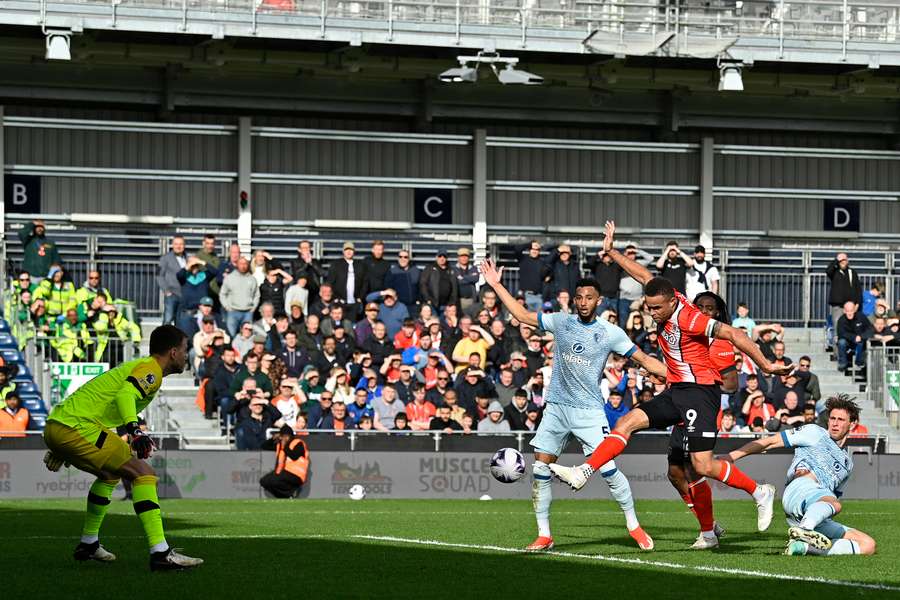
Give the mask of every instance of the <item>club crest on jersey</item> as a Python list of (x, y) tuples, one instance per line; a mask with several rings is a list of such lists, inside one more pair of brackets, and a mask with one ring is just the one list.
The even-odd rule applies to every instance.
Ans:
[(147, 384), (152, 385), (154, 384), (156, 379), (154, 374), (150, 373), (148, 373), (145, 378)]
[(572, 352), (575, 354), (581, 354), (583, 353), (585, 348), (584, 346), (585, 345), (580, 342), (575, 342), (572, 346)]

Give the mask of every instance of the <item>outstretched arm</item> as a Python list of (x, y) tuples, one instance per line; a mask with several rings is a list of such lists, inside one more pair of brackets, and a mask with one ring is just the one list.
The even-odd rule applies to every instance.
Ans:
[(748, 336), (742, 331), (720, 322), (715, 321), (712, 330), (712, 336), (718, 339), (723, 339), (730, 342), (752, 359), (755, 364), (765, 373), (770, 374), (785, 375), (793, 371), (793, 366), (789, 365), (775, 365), (769, 362), (762, 353), (758, 346), (752, 342)]
[(784, 447), (783, 435), (779, 434), (774, 435), (762, 438), (752, 441), (737, 449), (731, 452), (722, 459), (732, 462), (749, 455), (762, 453), (770, 449)]
[(667, 374), (667, 370), (664, 364), (656, 358), (645, 353), (638, 349), (632, 354), (630, 358), (639, 364), (652, 374), (662, 379), (665, 379)]
[(626, 272), (637, 281), (643, 285), (654, 277), (646, 267), (627, 257), (613, 248), (613, 244), (615, 229), (615, 223), (612, 221), (607, 221), (605, 225), (605, 236), (603, 244), (603, 248), (616, 263)]
[(518, 303), (501, 282), (502, 267), (498, 270), (491, 259), (486, 259), (479, 264), (479, 270), (486, 282), (496, 293), (499, 298), (510, 314), (520, 322), (528, 325), (532, 327), (538, 327), (538, 313), (530, 312), (522, 305)]

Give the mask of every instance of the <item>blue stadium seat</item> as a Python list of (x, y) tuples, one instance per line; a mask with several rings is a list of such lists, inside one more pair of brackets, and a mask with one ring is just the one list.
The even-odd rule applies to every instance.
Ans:
[(10, 328), (8, 322), (4, 319), (0, 319), (0, 333), (10, 333)]
[(12, 350), (8, 348), (0, 348), (0, 355), (7, 364), (12, 363), (24, 365), (24, 361), (19, 351), (17, 350)]
[(30, 429), (43, 430), (46, 424), (46, 415), (40, 414), (33, 414), (29, 416), (31, 421), (30, 425)]
[(29, 380), (30, 381), (26, 381), (16, 382), (17, 390), (20, 394), (39, 394), (39, 390), (34, 382)]
[(0, 348), (8, 348), (12, 349), (17, 350), (18, 346), (14, 338), (8, 333), (0, 333)]
[(32, 413), (42, 414), (46, 414), (46, 408), (41, 400), (37, 396), (29, 395), (22, 395), (22, 405)]

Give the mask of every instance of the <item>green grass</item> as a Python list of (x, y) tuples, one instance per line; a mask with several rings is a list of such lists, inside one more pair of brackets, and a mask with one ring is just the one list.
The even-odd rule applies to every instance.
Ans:
[[(640, 552), (625, 532), (623, 518), (613, 502), (566, 500), (553, 503), (553, 525), (558, 554), (545, 556), (503, 551), (522, 547), (533, 539), (536, 530), (530, 504), (523, 501), (363, 500), (221, 501), (169, 500), (162, 503), (168, 539), (188, 554), (203, 557), (207, 563), (191, 573), (149, 573), (145, 540), (130, 503), (114, 500), (101, 534), (104, 545), (119, 556), (114, 564), (76, 564), (70, 556), (80, 531), (83, 500), (0, 502), (0, 549), (3, 576), (2, 598), (100, 598), (115, 594), (125, 598), (177, 599), (366, 597), (477, 598), (588, 597), (615, 600), (674, 598), (795, 598), (818, 600), (829, 598), (900, 598), (900, 501), (848, 501), (841, 520), (871, 534), (880, 545), (874, 557), (782, 557), (786, 527), (779, 517), (765, 534), (755, 532), (755, 510), (750, 502), (719, 501), (716, 505), (717, 517), (729, 530), (719, 549), (708, 553), (686, 550), (696, 535), (696, 522), (679, 501), (637, 501), (643, 525), (656, 541), (654, 552)], [(797, 580), (778, 580), (765, 574), (887, 585), (897, 590), (873, 589)], [(359, 536), (394, 537), (451, 544), (493, 546), (488, 549), (369, 539)], [(725, 573), (723, 569), (761, 572), (757, 574)]]

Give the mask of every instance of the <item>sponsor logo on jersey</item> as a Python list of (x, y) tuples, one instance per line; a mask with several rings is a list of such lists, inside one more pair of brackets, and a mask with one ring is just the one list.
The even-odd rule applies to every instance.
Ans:
[(585, 345), (580, 342), (575, 342), (572, 346), (572, 352), (575, 354), (582, 354), (585, 348), (584, 346)]
[(567, 353), (565, 352), (561, 354), (564, 361), (570, 364), (584, 366), (590, 366), (592, 361), (572, 353)]
[(665, 329), (662, 332), (662, 336), (668, 344), (673, 345), (677, 345), (680, 332), (677, 327), (673, 325), (673, 329), (671, 332)]
[(146, 382), (150, 385), (154, 384), (156, 380), (155, 376), (151, 373), (148, 373), (145, 378)]

